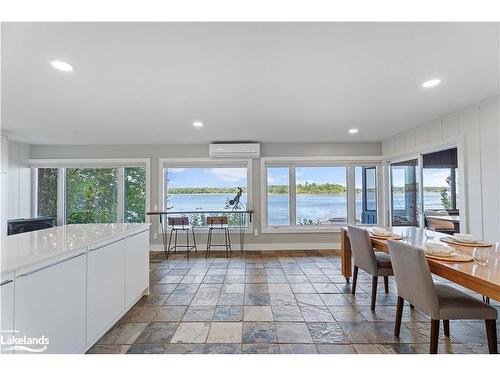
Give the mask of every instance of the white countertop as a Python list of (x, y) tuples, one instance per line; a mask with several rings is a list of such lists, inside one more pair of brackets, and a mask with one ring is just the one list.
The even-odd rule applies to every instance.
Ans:
[(132, 234), (141, 232), (149, 229), (150, 224), (144, 223), (140, 224), (132, 223), (119, 223), (115, 224), (74, 224), (59, 226), (48, 229), (2, 237), (0, 253), (0, 274), (12, 272), (31, 266), (43, 263), (52, 260), (65, 258), (79, 252), (86, 252), (88, 248), (106, 242), (125, 237)]

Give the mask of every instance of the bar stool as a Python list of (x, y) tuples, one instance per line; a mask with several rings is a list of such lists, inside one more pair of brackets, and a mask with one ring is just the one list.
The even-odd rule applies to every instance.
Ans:
[[(177, 251), (177, 248), (186, 248), (187, 254), (189, 260), (190, 250), (193, 249), (197, 252), (196, 242), (194, 229), (193, 225), (189, 224), (189, 217), (168, 217), (168, 224), (171, 229), (166, 254), (166, 258), (168, 258), (171, 250)], [(177, 245), (177, 239), (178, 231), (186, 231), (186, 245)], [(189, 238), (189, 232), (191, 231), (193, 239), (193, 245), (190, 245)], [(174, 247), (171, 246), (172, 237), (175, 232)]]
[[(207, 258), (212, 246), (219, 247), (224, 247), (226, 252), (226, 258), (231, 250), (231, 242), (228, 221), (228, 216), (208, 216), (207, 219), (207, 224), (209, 225), (208, 232), (207, 246), (206, 253)], [(224, 231), (225, 240), (225, 244), (212, 244), (212, 235), (214, 230)]]

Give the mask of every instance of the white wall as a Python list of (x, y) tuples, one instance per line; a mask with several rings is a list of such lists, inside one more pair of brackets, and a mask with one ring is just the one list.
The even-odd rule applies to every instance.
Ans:
[(464, 163), (463, 167), (467, 200), (463, 202), (466, 207), (468, 231), (489, 241), (500, 241), (500, 235), (500, 116), (500, 97), (496, 96), (478, 104), (436, 120), (413, 128), (408, 131), (383, 140), (382, 145), (382, 150), (384, 157), (391, 158), (404, 154), (418, 152), (434, 144), (445, 143), (452, 139), (462, 139), (464, 147)]
[(2, 134), (2, 145), (1, 196), (2, 201), (1, 206), (1, 235), (6, 234), (6, 220), (27, 217), (31, 217), (31, 171), (27, 164), (30, 154), (30, 147), (28, 144), (11, 141)]

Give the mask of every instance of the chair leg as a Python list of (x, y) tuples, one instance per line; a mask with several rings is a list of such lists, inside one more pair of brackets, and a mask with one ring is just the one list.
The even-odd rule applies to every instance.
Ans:
[(498, 354), (497, 339), (496, 324), (496, 320), (485, 320), (486, 330), (488, 342), (489, 353), (492, 354)]
[(441, 321), (432, 319), (431, 322), (430, 346), (430, 354), (437, 354), (438, 346), (439, 332), (439, 328), (440, 322)]
[(373, 276), (372, 279), (372, 286), (371, 305), (371, 310), (374, 311), (375, 309), (376, 298), (377, 292), (378, 277), (377, 276)]
[(354, 266), (353, 275), (353, 276), (352, 293), (351, 291), (352, 295), (355, 295), (356, 285), (357, 285), (358, 267), (356, 266)]
[(194, 245), (195, 252), (197, 253), (197, 247), (195, 235), (194, 226), (192, 229), (192, 233)]
[(177, 251), (177, 238), (178, 232), (179, 231), (175, 230), (175, 234), (174, 247), (174, 253), (178, 252)]
[(443, 320), (444, 333), (446, 337), (449, 337), (450, 335), (450, 327), (449, 320)]
[(396, 318), (394, 330), (394, 336), (399, 337), (400, 333), (401, 323), (404, 304), (404, 300), (403, 298), (398, 296), (397, 301), (397, 305)]
[(225, 244), (225, 250), (226, 258), (228, 258), (228, 247), (227, 232), (226, 228), (224, 228)]
[(388, 292), (389, 294), (389, 283), (388, 276), (384, 276), (384, 287), (386, 295)]
[(168, 259), (171, 248), (171, 243), (173, 232), (173, 230), (171, 230), (170, 233), (167, 249), (166, 254), (166, 258)]
[(208, 256), (208, 254), (210, 250), (211, 239), (211, 235), (212, 231), (210, 227), (208, 230), (207, 242), (206, 255), (206, 259)]
[(186, 230), (186, 243), (187, 259), (189, 260), (190, 253), (189, 240), (189, 230)]
[(232, 249), (231, 243), (230, 232), (229, 227), (228, 226), (227, 231), (229, 246), (229, 250), (231, 253)]

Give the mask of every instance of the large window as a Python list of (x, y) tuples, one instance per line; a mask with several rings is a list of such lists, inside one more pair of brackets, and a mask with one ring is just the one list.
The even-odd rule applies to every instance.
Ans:
[[(377, 197), (377, 166), (335, 165), (329, 165), (325, 162), (296, 160), (284, 162), (270, 158), (263, 161), (264, 177), (263, 191), (266, 195), (264, 199), (264, 231), (296, 231), (319, 230), (323, 228), (336, 227), (352, 223), (377, 224)], [(351, 186), (347, 181), (352, 181)]]
[(289, 175), (290, 171), (288, 167), (269, 167), (267, 170), (267, 223), (270, 225), (290, 225), (290, 192)]
[(70, 224), (81, 223), (112, 223), (117, 222), (117, 207), (118, 169), (96, 168), (66, 168), (66, 223)]
[(295, 172), (296, 184), (295, 182), (296, 202), (296, 225), (304, 225), (347, 224), (347, 167), (335, 167), (296, 167)]
[(40, 217), (57, 217), (57, 224), (96, 223), (115, 223), (119, 222), (136, 223), (146, 222), (146, 182), (147, 168), (141, 166), (119, 167), (74, 167), (64, 166), (57, 168), (35, 168), (36, 178), (36, 201), (34, 207), (34, 215)]
[(146, 172), (145, 168), (137, 167), (132, 167), (128, 168), (124, 168), (124, 222), (131, 223), (141, 223), (145, 222), (146, 184)]
[[(191, 223), (197, 226), (206, 226), (206, 216), (211, 215), (209, 211), (221, 211), (237, 209), (243, 210), (249, 207), (248, 184), (248, 162), (229, 163), (222, 164), (205, 162), (178, 165), (174, 163), (165, 162), (163, 172), (164, 184), (163, 207), (165, 211), (178, 212), (184, 212), (190, 217)], [(230, 225), (239, 225), (240, 215), (229, 215)], [(242, 192), (237, 206), (231, 203), (238, 193), (240, 188)], [(186, 213), (194, 211), (194, 213)]]
[(378, 220), (377, 215), (377, 169), (375, 166), (361, 167), (356, 166), (355, 169), (355, 206), (356, 210), (355, 215), (357, 224), (376, 224)]
[(418, 167), (418, 159), (414, 159), (391, 164), (391, 186), (392, 226), (418, 226), (420, 219), (420, 211), (419, 209), (420, 203)]
[(424, 154), (422, 159), (423, 163), (422, 175), (423, 177), (423, 196), (424, 212), (428, 210), (441, 210), (456, 211), (458, 208), (458, 173), (457, 148), (455, 148), (427, 154)]

